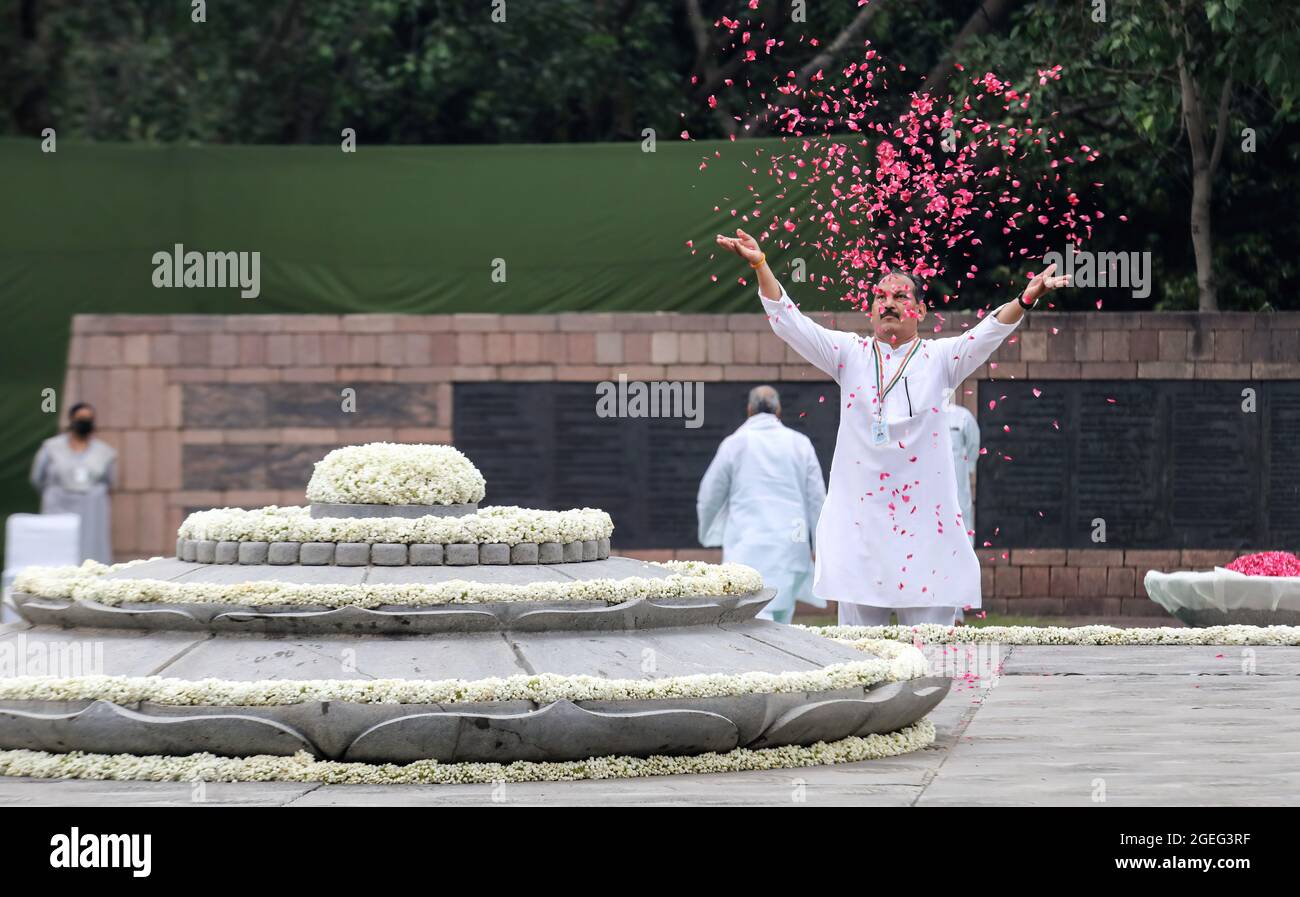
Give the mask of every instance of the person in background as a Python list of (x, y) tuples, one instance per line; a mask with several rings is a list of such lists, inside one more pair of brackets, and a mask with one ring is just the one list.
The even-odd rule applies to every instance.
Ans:
[(962, 515), (963, 524), (973, 544), (975, 539), (975, 527), (972, 496), (972, 479), (975, 475), (980, 448), (980, 432), (976, 418), (967, 408), (956, 402), (951, 402), (945, 411), (952, 445), (954, 471), (956, 476), (958, 501)]
[(766, 587), (776, 589), (776, 596), (758, 616), (786, 624), (791, 621), (797, 599), (825, 608), (825, 601), (811, 595), (813, 537), (826, 493), (821, 468), (810, 440), (780, 422), (781, 406), (778, 391), (767, 385), (756, 387), (749, 393), (746, 422), (722, 442), (698, 489), (697, 508), (700, 543), (707, 547), (723, 546), (723, 561), (741, 563), (757, 569)]
[(69, 431), (44, 440), (31, 468), (31, 483), (41, 494), (41, 514), (74, 513), (80, 517), (81, 558), (112, 564), (110, 493), (116, 482), (116, 450), (95, 436), (95, 410), (87, 403), (77, 403), (69, 410)]

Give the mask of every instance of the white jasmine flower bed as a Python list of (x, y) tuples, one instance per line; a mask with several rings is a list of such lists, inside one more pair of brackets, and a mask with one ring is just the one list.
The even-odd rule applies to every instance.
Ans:
[(819, 669), (777, 673), (699, 674), (651, 679), (610, 679), (585, 675), (528, 674), (472, 680), (421, 680), (399, 679), (349, 680), (188, 680), (153, 676), (141, 677), (96, 675), (76, 677), (23, 676), (0, 678), (0, 701), (106, 701), (123, 706), (143, 702), (172, 706), (277, 706), (323, 701), (396, 704), (455, 704), (522, 700), (545, 704), (563, 700), (576, 701), (730, 697), (739, 695), (834, 691), (914, 678), (926, 674), (925, 658), (918, 649), (905, 645), (882, 646), (883, 658), (830, 665)]
[(320, 608), (401, 606), (412, 607), (509, 602), (589, 601), (614, 605), (640, 598), (653, 600), (704, 595), (745, 595), (763, 589), (761, 576), (752, 568), (737, 564), (712, 565), (693, 561), (672, 561), (655, 564), (672, 572), (667, 578), (636, 577), (507, 584), (454, 580), (436, 583), (392, 584), (310, 584), (259, 580), (235, 584), (178, 582), (150, 579), (105, 578), (107, 573), (128, 568), (132, 565), (105, 566), (89, 561), (80, 567), (28, 568), (15, 579), (14, 590), (36, 597), (87, 601), (109, 606), (138, 603), (231, 605), (242, 607), (291, 606)]
[(946, 644), (1060, 645), (1098, 646), (1117, 645), (1160, 645), (1183, 646), (1210, 645), (1239, 646), (1300, 646), (1300, 627), (1231, 625), (1198, 628), (1164, 627), (1140, 628), (1122, 628), (1105, 626), (1055, 627), (967, 627), (950, 627), (932, 624), (914, 626), (859, 627), (849, 626), (803, 627), (833, 639), (851, 643), (861, 640), (887, 639), (911, 643)]
[(177, 531), (178, 538), (198, 541), (271, 542), (338, 542), (425, 544), (546, 543), (562, 543), (610, 538), (614, 529), (611, 517), (603, 510), (588, 508), (559, 511), (549, 511), (497, 505), (461, 517), (373, 518), (312, 518), (309, 507), (267, 507), (256, 509), (222, 508), (191, 513)]
[(644, 758), (617, 756), (565, 762), (445, 763), (429, 760), (405, 764), (372, 764), (317, 760), (304, 751), (289, 757), (263, 755), (230, 759), (207, 754), (180, 756), (71, 753), (61, 754), (24, 750), (0, 751), (0, 775), (48, 779), (65, 778), (124, 781), (183, 782), (318, 782), (330, 784), (475, 784), (631, 778), (670, 775), (789, 769), (881, 759), (925, 748), (935, 740), (935, 727), (927, 718), (913, 725), (884, 735), (852, 736), (835, 742), (762, 749), (739, 748), (729, 752), (676, 757), (654, 756)]
[(331, 503), (441, 505), (472, 503), (482, 500), (485, 493), (485, 479), (472, 462), (460, 451), (449, 445), (412, 445), (379, 442), (335, 449), (316, 464), (307, 487), (307, 497), (311, 502)]

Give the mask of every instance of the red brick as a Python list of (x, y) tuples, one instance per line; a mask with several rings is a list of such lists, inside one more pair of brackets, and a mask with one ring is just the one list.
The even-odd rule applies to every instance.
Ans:
[(1198, 328), (1190, 332), (1188, 338), (1188, 351), (1187, 356), (1189, 360), (1198, 361), (1210, 361), (1214, 359), (1215, 351), (1215, 331)]
[(1088, 597), (1098, 597), (1107, 595), (1107, 579), (1108, 567), (1079, 567), (1078, 572), (1078, 595)]
[(1008, 600), (1007, 607), (1007, 613), (1014, 615), (1037, 616), (1063, 616), (1063, 600), (1059, 597), (1045, 597), (1033, 598), (1023, 597)]
[(286, 334), (269, 334), (266, 339), (266, 361), (269, 366), (284, 367), (294, 364), (294, 336)]
[(238, 365), (243, 366), (262, 366), (266, 365), (267, 352), (266, 337), (260, 334), (240, 334), (236, 337), (238, 341)]
[(1063, 599), (1062, 613), (1067, 616), (1081, 616), (1107, 618), (1112, 618), (1121, 615), (1122, 601), (1119, 597), (1077, 597)]
[[(128, 430), (123, 435), (119, 451), (119, 462), (122, 472), (120, 488), (129, 491), (144, 491), (154, 486), (151, 474), (153, 465), (150, 434), (143, 430)], [(132, 547), (137, 547), (133, 542)]]
[(781, 363), (786, 360), (787, 345), (773, 334), (761, 334), (758, 340), (758, 360), (760, 364)]
[(1080, 365), (1076, 362), (1048, 362), (1037, 362), (1028, 364), (1027, 377), (1037, 380), (1042, 379), (1080, 379)]
[(240, 364), (240, 356), (239, 337), (235, 335), (226, 333), (213, 333), (208, 336), (210, 365), (217, 367), (232, 367)]
[(229, 370), (225, 378), (225, 382), (238, 383), (263, 383), (280, 382), (284, 379), (283, 372), (287, 369), (281, 368), (276, 368), (249, 366), (240, 366)]
[(339, 332), (342, 328), (342, 317), (335, 315), (293, 314), (284, 316), (283, 322), (285, 331), (298, 333), (307, 332), (325, 333), (330, 332)]
[(1231, 562), (1236, 556), (1236, 551), (1229, 550), (1183, 549), (1181, 553), (1181, 567), (1186, 568), (1210, 568), (1224, 565)]
[(648, 364), (651, 360), (651, 334), (647, 332), (637, 332), (623, 334), (623, 342), (624, 364)]
[(1076, 568), (1061, 566), (1056, 566), (1051, 568), (1049, 592), (1054, 596), (1075, 596), (1079, 594), (1079, 584), (1078, 580), (1080, 568)]
[(1049, 580), (1051, 568), (1044, 566), (1025, 566), (1019, 568), (1021, 572), (1021, 594), (1027, 597), (1044, 597), (1050, 594)]
[(994, 592), (994, 567), (981, 567), (981, 591), (982, 595), (991, 596)]
[(1215, 334), (1213, 360), (1220, 362), (1242, 362), (1244, 358), (1244, 336), (1241, 330), (1218, 330)]
[(1195, 370), (1194, 364), (1190, 362), (1174, 362), (1158, 361), (1138, 363), (1138, 379), (1193, 379)]
[(355, 365), (379, 364), (379, 336), (371, 334), (351, 334), (349, 337), (348, 350), (346, 358), (348, 364)]
[(1145, 597), (1121, 598), (1121, 616), (1132, 617), (1165, 617), (1170, 615), (1159, 605)]
[(1188, 357), (1188, 335), (1186, 331), (1178, 330), (1162, 330), (1158, 332), (1159, 361), (1166, 362), (1179, 362), (1186, 361)]
[(1251, 377), (1257, 379), (1300, 379), (1300, 365), (1295, 362), (1274, 363), (1256, 362), (1251, 364)]
[[(566, 334), (565, 339), (565, 350), (564, 361), (571, 365), (591, 365), (596, 363), (596, 341), (594, 332), (575, 332)], [(489, 354), (489, 360), (496, 361), (495, 357)]]
[(473, 365), (482, 364), (487, 361), (485, 336), (481, 333), (468, 332), (457, 334), (456, 360), (459, 365)]
[(759, 355), (758, 348), (759, 334), (751, 332), (733, 333), (733, 340), (732, 359), (735, 364), (757, 364)]
[(680, 354), (678, 335), (672, 332), (658, 332), (651, 335), (651, 361), (656, 364), (673, 364), (678, 362)]
[(686, 364), (701, 364), (705, 362), (707, 357), (707, 334), (702, 332), (696, 332), (679, 334), (679, 362)]
[(558, 365), (555, 369), (555, 378), (559, 381), (582, 382), (597, 382), (614, 379), (610, 368), (596, 365)]
[(1025, 362), (1045, 362), (1047, 358), (1047, 348), (1048, 336), (1046, 332), (1027, 331), (1020, 334), (1020, 361)]
[(487, 358), (493, 363), (508, 364), (514, 362), (513, 351), (513, 342), (512, 335), (504, 332), (487, 334), (485, 342), (485, 350)]
[(613, 330), (615, 326), (615, 319), (613, 313), (599, 313), (583, 312), (581, 313), (562, 313), (557, 316), (559, 330), (577, 332), (596, 332)]
[(1180, 551), (1176, 549), (1168, 549), (1164, 550), (1126, 550), (1124, 565), (1141, 569), (1156, 569), (1167, 570), (1176, 569), (1180, 563)]
[(1001, 565), (992, 568), (995, 573), (993, 594), (1004, 597), (1019, 596), (1021, 592), (1020, 568), (1008, 565)]
[(150, 356), (150, 348), (149, 344), (150, 338), (148, 334), (135, 333), (123, 336), (123, 362), (128, 365), (141, 366), (148, 364)]
[(1129, 360), (1136, 362), (1145, 362), (1159, 360), (1159, 344), (1158, 340), (1159, 332), (1154, 330), (1138, 330), (1130, 333), (1129, 348)]
[(499, 330), (501, 324), (499, 316), (491, 314), (475, 313), (457, 313), (452, 316), (452, 330), (459, 332), (476, 332), (480, 333)]
[(623, 349), (624, 341), (623, 334), (615, 332), (604, 332), (595, 335), (595, 359), (596, 363), (619, 365), (625, 361)]
[(551, 365), (533, 364), (529, 365), (517, 365), (501, 366), (500, 374), (502, 381), (547, 381), (554, 380), (556, 375), (555, 367)]
[(541, 335), (535, 332), (512, 333), (512, 355), (516, 363), (534, 363), (542, 360), (541, 347)]
[(1135, 595), (1135, 588), (1136, 576), (1133, 568), (1119, 567), (1110, 567), (1107, 571), (1107, 594), (1119, 597), (1131, 597)]
[(1011, 553), (1011, 564), (1019, 566), (1054, 566), (1058, 565), (1063, 566), (1067, 563), (1067, 549), (1040, 549), (1013, 549)]
[(726, 332), (715, 332), (707, 334), (707, 355), (706, 360), (711, 364), (719, 364), (723, 365), (733, 363), (733, 353), (734, 335)]
[(165, 425), (165, 409), (167, 384), (163, 369), (155, 367), (140, 368), (136, 377), (136, 391), (137, 395), (136, 408), (137, 424), (143, 428), (157, 428)]
[(84, 357), (73, 361), (83, 366), (102, 367), (111, 367), (120, 365), (124, 363), (124, 355), (123, 338), (119, 336), (88, 336), (79, 344), (84, 353)]
[(1119, 566), (1124, 563), (1122, 550), (1116, 549), (1069, 549), (1068, 554), (1068, 566)]

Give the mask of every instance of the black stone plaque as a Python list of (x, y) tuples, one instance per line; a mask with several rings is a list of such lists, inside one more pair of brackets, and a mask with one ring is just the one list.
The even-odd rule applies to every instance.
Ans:
[[(701, 427), (688, 427), (681, 417), (600, 417), (597, 413), (597, 389), (595, 383), (537, 383), (477, 382), (455, 384), (453, 437), (456, 446), (472, 459), (487, 479), (486, 504), (558, 509), (587, 506), (606, 509), (614, 519), (617, 548), (697, 548), (696, 496), (699, 483), (722, 440), (744, 422), (749, 383), (704, 383)], [(773, 383), (782, 396), (784, 422), (812, 439), (826, 476), (829, 472), (838, 420), (838, 389), (831, 383)]]
[[(986, 453), (979, 461), (976, 518), (978, 541), (1001, 547), (1295, 549), (1300, 529), (1300, 381), (1232, 381), (1140, 380), (1136, 381), (985, 381), (980, 384), (980, 425)], [(1093, 538), (1104, 524), (1105, 543)]]

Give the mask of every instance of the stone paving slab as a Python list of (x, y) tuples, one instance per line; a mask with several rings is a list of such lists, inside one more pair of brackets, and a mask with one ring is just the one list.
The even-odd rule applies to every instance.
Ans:
[(1300, 802), (1300, 680), (1279, 676), (1101, 675), (1011, 675), (999, 679), (919, 801), (919, 805), (1097, 805), (1093, 794), (1103, 787), (1107, 805), (1246, 805)]
[(48, 627), (15, 628), (0, 633), (0, 649), (12, 653), (0, 671), (0, 675), (55, 675), (68, 676), (97, 674), (110, 675), (145, 676), (157, 674), (168, 664), (208, 637), (187, 632), (135, 632), (124, 630), (82, 628), (71, 630)]
[(1275, 646), (1016, 646), (1003, 649), (1002, 672), (1007, 675), (1025, 674), (1086, 675), (1241, 675), (1248, 671), (1261, 675), (1300, 676), (1300, 647)]

